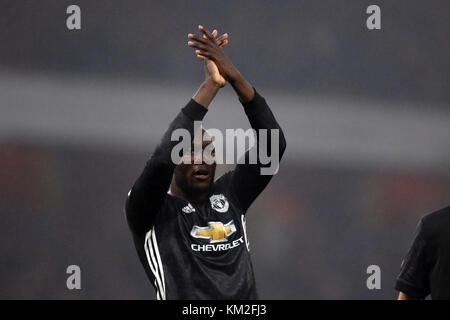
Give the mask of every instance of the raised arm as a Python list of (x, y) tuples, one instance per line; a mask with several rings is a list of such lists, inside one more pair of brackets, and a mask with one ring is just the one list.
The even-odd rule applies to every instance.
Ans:
[[(189, 45), (197, 49), (196, 51), (197, 57), (214, 61), (221, 75), (231, 84), (243, 106), (252, 128), (256, 130), (257, 138), (256, 147), (257, 149), (257, 164), (250, 164), (248, 160), (249, 154), (249, 150), (245, 156), (247, 161), (243, 164), (238, 164), (236, 168), (231, 174), (231, 189), (245, 211), (266, 186), (277, 169), (268, 168), (271, 164), (264, 164), (265, 160), (261, 158), (261, 154), (266, 155), (274, 160), (278, 163), (281, 159), (286, 147), (286, 142), (283, 131), (277, 122), (265, 100), (240, 73), (223, 51), (221, 47), (217, 45), (214, 40), (214, 35), (207, 31), (201, 24), (198, 29), (203, 33), (203, 37), (190, 34), (187, 36), (192, 40)], [(261, 148), (260, 142), (260, 129), (267, 129), (264, 139), (267, 139), (266, 148)], [(272, 155), (276, 155), (276, 159), (273, 159)], [(272, 140), (272, 132), (273, 136), (276, 140)], [(278, 149), (272, 149), (271, 145)]]
[(171, 157), (171, 150), (179, 141), (171, 141), (171, 135), (173, 131), (179, 128), (183, 128), (189, 130), (192, 138), (194, 127), (194, 121), (201, 121), (206, 114), (208, 106), (215, 94), (217, 89), (209, 83), (203, 82), (195, 95), (179, 113), (171, 123), (154, 152), (128, 194), (125, 207), (126, 216), (130, 227), (135, 230), (146, 230), (151, 226), (168, 190), (176, 164), (173, 163)]
[[(251, 126), (256, 131), (256, 142), (254, 147), (246, 152), (244, 156), (244, 163), (238, 164), (235, 169), (231, 172), (231, 186), (236, 198), (238, 199), (243, 209), (247, 210), (252, 203), (268, 184), (273, 176), (278, 170), (278, 165), (283, 155), (286, 148), (286, 142), (283, 131), (276, 120), (265, 99), (253, 88), (254, 92), (253, 100), (246, 102), (241, 101)], [(256, 164), (250, 162), (249, 154), (252, 152), (257, 152), (257, 160)], [(260, 129), (266, 132), (262, 137)], [(262, 139), (267, 140), (262, 144)]]
[[(153, 154), (134, 184), (129, 193), (126, 200), (125, 209), (128, 223), (132, 229), (146, 231), (151, 226), (167, 193), (176, 164), (171, 160), (171, 151), (178, 141), (171, 141), (172, 132), (177, 129), (182, 128), (189, 130), (193, 138), (194, 121), (201, 121), (205, 115), (208, 107), (221, 87), (225, 85), (226, 81), (221, 77), (215, 65), (209, 61), (205, 59), (205, 80), (194, 95), (187, 104), (178, 114), (169, 126)], [(223, 35), (215, 41), (222, 47), (227, 44), (227, 35)], [(217, 35), (216, 29), (213, 34)]]

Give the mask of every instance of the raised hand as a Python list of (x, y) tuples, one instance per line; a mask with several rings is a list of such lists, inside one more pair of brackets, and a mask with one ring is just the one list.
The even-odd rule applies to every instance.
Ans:
[[(216, 43), (219, 47), (224, 48), (228, 43), (228, 33), (222, 34), (219, 38), (215, 39)], [(200, 54), (200, 50), (195, 50), (197, 57), (202, 60), (206, 59), (205, 57)], [(217, 29), (214, 29), (212, 33), (213, 37), (216, 38), (218, 33)], [(204, 33), (202, 38), (207, 39), (206, 35)], [(188, 38), (189, 36), (191, 34), (188, 34)]]
[(228, 34), (226, 33), (216, 40), (217, 30), (215, 30), (211, 33), (202, 27), (204, 26), (199, 25), (199, 30), (203, 33), (203, 37), (202, 37), (189, 33), (188, 38), (194, 41), (188, 41), (188, 46), (196, 48), (195, 52), (198, 58), (204, 60), (207, 74), (213, 79), (215, 83), (221, 86), (225, 86), (226, 82), (231, 80), (239, 74), (237, 70), (233, 65), (222, 49), (228, 44)]
[[(222, 87), (226, 85), (226, 81), (224, 77), (220, 73), (214, 61), (210, 59), (204, 57), (199, 54), (199, 50), (196, 50), (197, 57), (202, 60), (204, 60), (205, 71), (205, 75), (206, 79), (210, 79), (216, 86)], [(219, 38), (215, 40), (218, 45), (223, 49), (228, 43), (228, 34), (226, 33)], [(213, 37), (216, 38), (218, 32), (215, 28), (212, 33)], [(205, 35), (202, 36), (206, 39)]]

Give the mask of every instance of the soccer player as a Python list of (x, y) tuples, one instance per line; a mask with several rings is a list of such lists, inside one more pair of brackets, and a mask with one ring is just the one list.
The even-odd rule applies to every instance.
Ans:
[(427, 215), (422, 218), (419, 223), (416, 231), (416, 235), (411, 247), (405, 259), (402, 264), (401, 271), (397, 279), (395, 287), (399, 292), (398, 300), (424, 299), (430, 294), (432, 299), (450, 299), (450, 206)]
[[(188, 46), (195, 48), (196, 56), (204, 61), (206, 78), (198, 90), (172, 122), (150, 159), (128, 194), (125, 209), (127, 219), (139, 257), (151, 282), (156, 289), (157, 299), (258, 299), (246, 230), (246, 211), (270, 181), (272, 175), (260, 175), (262, 166), (259, 156), (256, 164), (247, 163), (237, 164), (236, 168), (214, 181), (216, 163), (207, 163), (203, 158), (200, 164), (174, 163), (171, 159), (171, 150), (179, 141), (171, 141), (171, 133), (177, 129), (187, 129), (193, 138), (194, 132), (194, 121), (201, 121), (207, 112), (208, 107), (220, 88), (228, 82), (233, 87), (252, 127), (258, 134), (258, 129), (279, 129), (278, 151), (280, 160), (285, 150), (286, 142), (282, 131), (263, 97), (244, 78), (224, 53), (223, 48), (228, 42), (226, 33), (216, 40), (217, 30), (210, 32), (199, 26), (202, 36), (188, 34)], [(208, 141), (202, 141), (202, 148), (209, 146)]]

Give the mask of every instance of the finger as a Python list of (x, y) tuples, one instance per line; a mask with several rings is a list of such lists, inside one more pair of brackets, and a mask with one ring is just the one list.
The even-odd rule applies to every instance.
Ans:
[(195, 53), (198, 59), (199, 58), (201, 60), (203, 60), (208, 59), (203, 55), (200, 53), (203, 51), (201, 51), (197, 49), (196, 51), (195, 49)]
[(199, 55), (201, 56), (208, 57), (209, 55), (207, 52), (203, 51), (197, 49), (196, 51), (195, 49), (195, 53), (198, 57)]
[(211, 33), (205, 29), (202, 25), (199, 25), (198, 27), (200, 31), (204, 33), (209, 40), (213, 40), (213, 41), (215, 40)]
[[(212, 35), (215, 39), (216, 37), (218, 33), (218, 32), (215, 28), (213, 32), (212, 31)], [(206, 39), (208, 39), (205, 34), (203, 34), (203, 38)]]
[(226, 33), (222, 35), (217, 39), (215, 40), (217, 41), (222, 41), (228, 38), (228, 34)]
[(228, 44), (228, 40), (224, 40), (221, 44), (218, 45), (222, 48), (223, 48)]
[(211, 58), (211, 56), (208, 52), (199, 50), (196, 50), (196, 54), (197, 56), (199, 55), (207, 58)]
[(225, 33), (216, 40), (217, 45), (222, 48), (226, 46), (228, 43), (228, 35), (229, 34)]
[(208, 40), (206, 39), (190, 33), (189, 32), (188, 37), (189, 39), (199, 42), (206, 44), (208, 43)]
[(188, 42), (188, 46), (199, 49), (204, 50), (208, 49), (207, 48), (206, 46), (197, 42), (189, 41)]

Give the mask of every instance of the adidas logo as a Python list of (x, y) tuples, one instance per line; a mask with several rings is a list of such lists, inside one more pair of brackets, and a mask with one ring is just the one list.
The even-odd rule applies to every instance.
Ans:
[(190, 213), (195, 212), (195, 208), (189, 203), (188, 205), (183, 208), (182, 209), (183, 212), (186, 213)]

